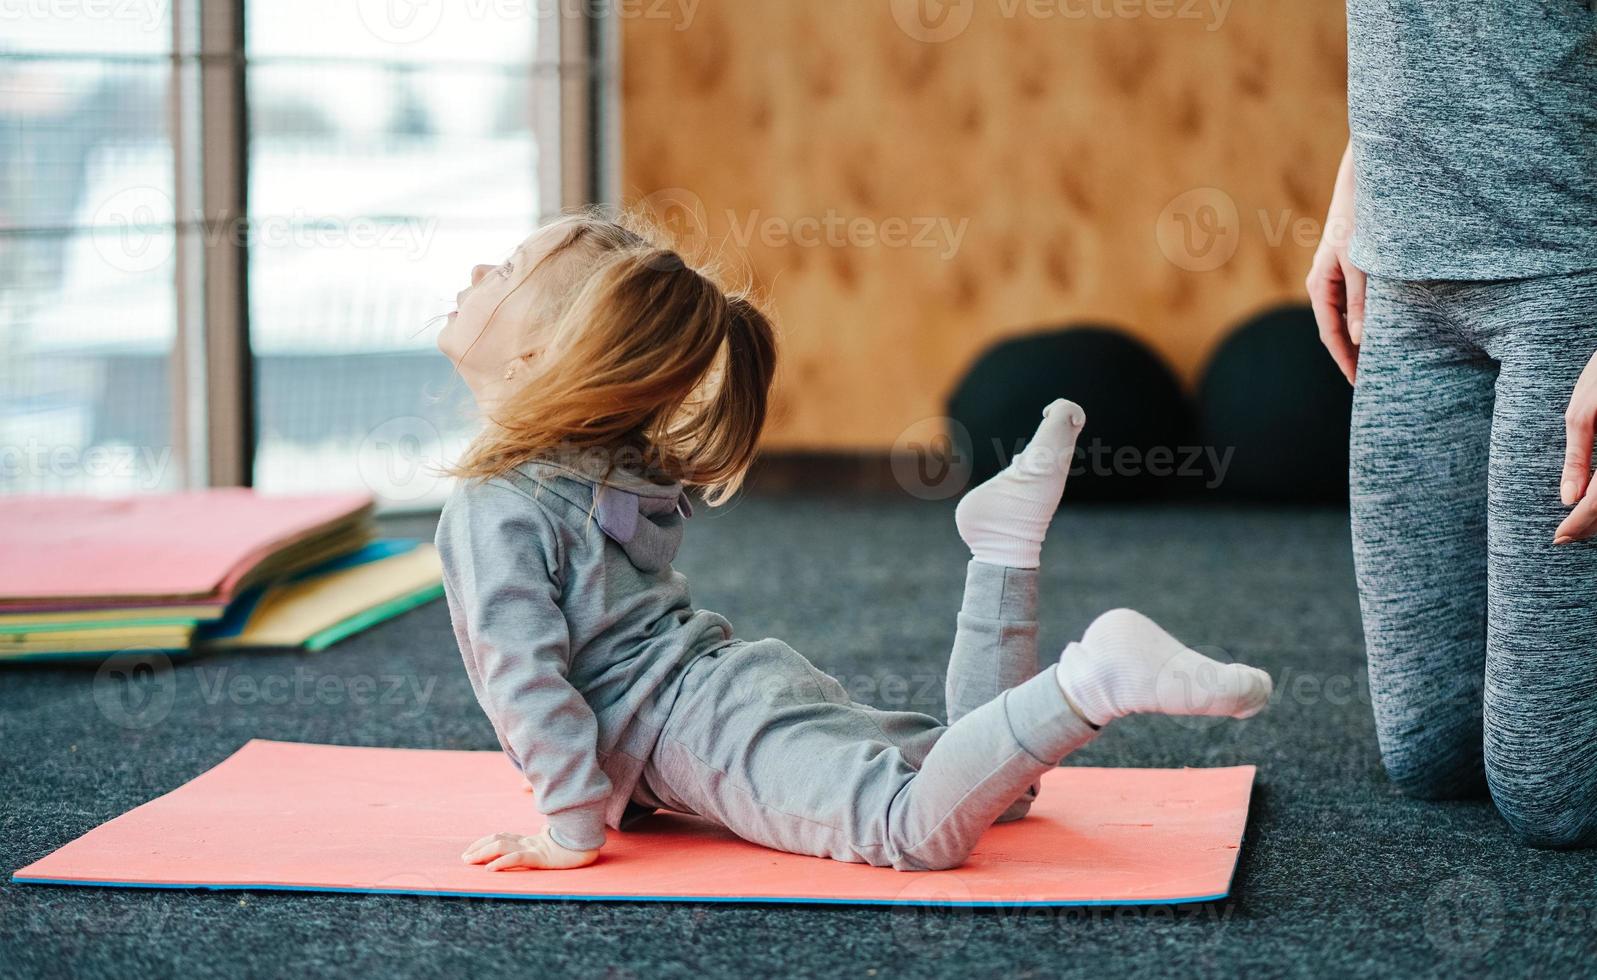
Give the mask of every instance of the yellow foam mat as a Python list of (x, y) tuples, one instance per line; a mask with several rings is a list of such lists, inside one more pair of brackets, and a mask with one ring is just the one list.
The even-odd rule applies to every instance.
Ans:
[(349, 620), (355, 620), (374, 609), (440, 586), (442, 573), (439, 557), (434, 546), (423, 544), (408, 552), (365, 564), (270, 587), (253, 610), (240, 634), (208, 640), (206, 646), (216, 648), (251, 647), (297, 647)]

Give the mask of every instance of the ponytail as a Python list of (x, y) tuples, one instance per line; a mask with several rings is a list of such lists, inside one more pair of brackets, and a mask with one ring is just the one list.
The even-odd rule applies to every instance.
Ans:
[(758, 441), (766, 421), (777, 356), (775, 332), (768, 318), (750, 298), (739, 294), (728, 299), (725, 320), (725, 352), (715, 393), (687, 425), (694, 435), (688, 455), (691, 461), (689, 481), (707, 489), (706, 502), (713, 506), (721, 504), (739, 489), (757, 453)]

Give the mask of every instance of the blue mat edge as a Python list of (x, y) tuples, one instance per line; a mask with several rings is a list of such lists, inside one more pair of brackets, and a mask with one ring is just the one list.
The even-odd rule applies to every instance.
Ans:
[(916, 901), (781, 897), (756, 897), (547, 894), (443, 891), (412, 889), (372, 889), (335, 887), (246, 884), (211, 885), (178, 883), (144, 883), (36, 878), (25, 878), (14, 874), (10, 880), (15, 884), (47, 885), (164, 890), (246, 891), (301, 893), (381, 895), (508, 900), (606, 902), (661, 902), (735, 904), (776, 904), (921, 907), (1015, 908), (1058, 907), (1116, 907), (1196, 904), (1224, 900), (1230, 896), (1230, 889), (1214, 895), (1163, 899), (1049, 901)]

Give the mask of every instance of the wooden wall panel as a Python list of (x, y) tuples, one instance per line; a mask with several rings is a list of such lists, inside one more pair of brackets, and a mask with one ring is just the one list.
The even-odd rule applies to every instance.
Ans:
[[(1227, 329), (1260, 307), (1298, 298), (1346, 132), (1344, 11), (1341, 4), (1270, 0), (857, 0), (643, 0), (622, 18), (622, 192), (630, 202), (647, 201), (675, 227), (698, 233), (687, 212), (698, 210), (712, 251), (764, 287), (781, 321), (785, 358), (770, 447), (884, 450), (911, 422), (941, 413), (942, 401), (978, 352), (999, 338), (1077, 320), (1117, 322), (1154, 345), (1190, 383)], [(929, 41), (912, 17), (921, 4), (949, 15), (957, 35)], [(828, 218), (855, 222), (854, 234), (802, 239)], [(944, 231), (916, 242), (930, 222), (964, 231), (961, 239)]]

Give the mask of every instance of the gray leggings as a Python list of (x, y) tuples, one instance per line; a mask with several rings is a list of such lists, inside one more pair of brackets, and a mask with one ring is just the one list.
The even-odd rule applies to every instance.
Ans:
[(1597, 271), (1544, 278), (1480, 283), (1417, 283), (1370, 278), (1351, 439), (1351, 500), (1354, 546), (1377, 731), (1385, 768), (1400, 789), (1425, 798), (1454, 798), (1489, 790), (1502, 816), (1527, 842), (1548, 847), (1591, 844), (1597, 822), (1597, 543), (1551, 544), (1563, 515), (1559, 487), (1565, 447), (1564, 412), (1578, 376), (1597, 347)]
[(1068, 705), (1052, 670), (1037, 673), (1037, 572), (971, 562), (947, 675), (948, 726), (923, 713), (879, 710), (851, 701), (843, 687), (781, 641), (769, 639), (731, 645), (691, 664), (634, 799), (648, 806), (707, 816), (747, 840), (786, 851), (908, 870), (935, 870), (959, 865), (994, 821), (1024, 815), (1042, 774), (1095, 735)]

